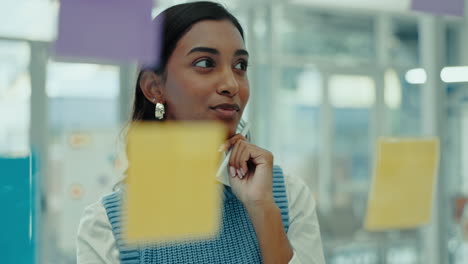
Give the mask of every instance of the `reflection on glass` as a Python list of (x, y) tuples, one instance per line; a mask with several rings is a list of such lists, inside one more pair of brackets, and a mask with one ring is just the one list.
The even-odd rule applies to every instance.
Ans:
[(0, 23), (0, 36), (3, 36), (28, 40), (52, 41), (56, 34), (59, 5), (59, 1), (29, 0), (25, 1), (9, 0), (1, 0), (0, 16), (2, 19), (2, 23)]
[(75, 242), (79, 221), (85, 206), (99, 200), (100, 196), (112, 192), (112, 186), (119, 180), (126, 165), (126, 160), (121, 156), (123, 147), (119, 140), (123, 129), (122, 125), (119, 120), (119, 70), (118, 66), (48, 61), (46, 90), (48, 97), (48, 103), (50, 131), (48, 140), (49, 154), (47, 180), (48, 184), (45, 193), (46, 205), (43, 214), (44, 229), (43, 234), (43, 241), (51, 241), (43, 247), (43, 255), (44, 263), (72, 263), (76, 261)]
[(367, 76), (349, 75), (332, 75), (329, 80), (330, 92), (330, 97), (331, 103), (334, 107), (341, 108), (366, 108), (370, 107), (374, 104), (375, 98), (375, 86), (374, 82), (371, 78)]
[[(468, 138), (466, 135), (468, 135), (468, 103), (465, 101), (461, 111), (461, 134), (466, 136), (464, 136), (461, 140), (461, 156), (462, 154), (461, 160), (463, 161), (467, 161), (468, 159)], [(463, 193), (468, 194), (468, 162), (462, 162), (462, 171), (463, 179), (462, 189)], [(466, 214), (464, 215), (466, 219), (466, 237), (468, 241), (468, 203), (466, 206)]]
[(301, 56), (315, 56), (331, 58), (349, 58), (361, 60), (371, 60), (375, 58), (373, 19), (371, 16), (354, 16), (347, 14), (340, 14), (329, 12), (321, 12), (300, 6), (294, 6), (290, 5), (285, 7), (284, 12), (284, 17), (279, 18), (278, 28), (281, 39), (282, 48), (285, 53)]
[[(328, 251), (334, 251), (333, 241), (347, 241), (352, 240), (361, 228), (366, 206), (368, 188), (370, 180), (370, 136), (371, 116), (375, 98), (375, 85), (373, 80), (370, 76), (348, 75), (332, 75), (329, 80), (329, 95), (332, 108), (332, 125), (333, 135), (332, 139), (331, 184), (330, 197), (331, 209), (327, 212), (320, 214), (322, 228)], [(363, 253), (368, 258), (373, 259), (373, 253)], [(337, 257), (341, 255), (338, 253), (333, 253)]]
[(281, 164), (289, 174), (303, 178), (304, 182), (309, 186), (312, 191), (317, 192), (318, 164), (318, 159), (319, 151), (318, 147), (319, 137), (319, 115), (322, 86), (321, 75), (313, 66), (308, 66), (301, 68), (284, 68), (282, 72), (282, 88), (279, 92), (281, 114), (276, 118), (280, 121), (275, 124), (275, 128), (281, 136), (275, 140), (280, 140), (279, 149), (274, 152)]
[(401, 84), (399, 78), (397, 74), (393, 69), (390, 69), (385, 72), (384, 80), (385, 84), (384, 91), (384, 99), (386, 106), (390, 108), (391, 109), (399, 108), (401, 105), (402, 95), (402, 91)]
[(34, 256), (35, 239), (36, 233), (33, 229), (36, 223), (34, 199), (34, 180), (31, 174), (35, 172), (35, 167), (30, 166), (32, 160), (30, 156), (29, 140), (31, 87), (29, 69), (30, 47), (26, 42), (0, 41), (0, 200), (2, 207), (0, 222), (1, 230), (0, 241), (2, 256), (2, 263), (32, 263)]
[(408, 17), (404, 18), (398, 18), (394, 19), (393, 33), (392, 38), (390, 43), (391, 55), (392, 59), (395, 64), (400, 65), (410, 66), (420, 65), (419, 50), (419, 41), (418, 22), (415, 17)]
[(422, 132), (421, 129), (421, 103), (422, 89), (421, 85), (408, 83), (405, 78), (405, 71), (397, 72), (393, 70), (389, 70), (385, 76), (385, 100), (387, 107), (387, 136), (398, 136), (402, 137), (407, 136), (411, 137), (420, 136)]
[(30, 49), (27, 43), (21, 42), (0, 41), (0, 137), (0, 155), (7, 156), (25, 156), (29, 151), (29, 134), (30, 102), (31, 88), (29, 72), (29, 65)]
[(114, 66), (99, 65), (95, 64), (73, 63), (63, 63), (50, 61), (48, 67), (48, 71), (47, 96), (54, 98), (89, 98), (114, 99), (118, 97), (119, 93), (119, 85), (118, 68)]
[(422, 68), (414, 68), (416, 69), (411, 69), (407, 71), (405, 75), (405, 79), (408, 83), (413, 84), (424, 84), (427, 80), (427, 75), (426, 71)]

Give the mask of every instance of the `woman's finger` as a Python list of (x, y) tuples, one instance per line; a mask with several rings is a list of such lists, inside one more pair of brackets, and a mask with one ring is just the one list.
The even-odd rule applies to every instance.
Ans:
[(230, 145), (230, 151), (231, 153), (229, 159), (229, 163), (228, 163), (230, 175), (233, 177), (237, 176), (237, 174), (235, 166), (235, 156), (237, 152), (237, 149), (234, 144), (234, 146)]
[(242, 140), (247, 141), (247, 139), (243, 136), (241, 134), (237, 134), (235, 135), (229, 139), (228, 140), (228, 144), (231, 146), (235, 144), (238, 140)]
[(235, 135), (224, 142), (220, 147), (218, 151), (221, 152), (227, 152), (231, 147), (233, 145), (237, 142), (237, 140), (241, 139), (245, 140), (247, 139), (240, 134), (237, 134)]
[(241, 151), (238, 158), (239, 162), (239, 166), (241, 170), (244, 177), (247, 176), (249, 170), (248, 169), (248, 162), (250, 159), (251, 155), (250, 150), (248, 145), (244, 143), (242, 153)]
[(237, 145), (237, 149), (235, 159), (238, 175), (239, 173), (243, 178), (246, 174), (244, 168), (244, 166), (243, 166), (245, 162), (242, 158), (246, 155), (244, 154), (249, 152), (248, 148), (248, 144), (244, 141), (242, 140), (238, 140), (236, 144)]
[(231, 149), (231, 154), (229, 163), (230, 165), (230, 172), (233, 173), (241, 178), (244, 176), (237, 170), (239, 169), (238, 164), (237, 158), (239, 153), (240, 153), (239, 148), (240, 150), (240, 139), (238, 139), (234, 144)]

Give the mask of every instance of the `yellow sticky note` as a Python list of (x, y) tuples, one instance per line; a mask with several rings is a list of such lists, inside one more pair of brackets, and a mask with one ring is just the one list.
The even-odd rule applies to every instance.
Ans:
[(200, 238), (212, 236), (219, 230), (221, 202), (220, 191), (220, 184), (215, 181), (215, 175), (220, 158), (219, 147), (223, 142), (226, 134), (224, 126), (217, 123), (198, 122), (172, 123), (134, 123), (129, 131), (127, 151), (129, 163), (125, 203), (123, 207), (127, 218), (123, 230), (124, 238), (129, 242), (172, 240), (192, 238)]
[(381, 139), (378, 143), (378, 148), (376, 160), (375, 173), (369, 197), (366, 219), (364, 225), (366, 229), (371, 230), (401, 229), (418, 227), (430, 221), (435, 183), (439, 160), (439, 143), (437, 139)]

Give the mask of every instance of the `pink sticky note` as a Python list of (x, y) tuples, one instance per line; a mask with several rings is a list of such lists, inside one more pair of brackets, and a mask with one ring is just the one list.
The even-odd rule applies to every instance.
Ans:
[(54, 50), (57, 56), (118, 62), (129, 62), (136, 61), (146, 64), (152, 64), (157, 63), (161, 44), (159, 40), (161, 23), (151, 21), (152, 0), (140, 0), (136, 1), (124, 0), (62, 0), (60, 9), (58, 35)]
[(464, 0), (412, 0), (411, 10), (426, 12), (439, 15), (443, 15), (464, 16)]

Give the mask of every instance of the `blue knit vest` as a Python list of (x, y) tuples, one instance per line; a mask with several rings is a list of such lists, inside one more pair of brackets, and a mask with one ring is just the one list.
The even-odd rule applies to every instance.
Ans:
[[(262, 263), (261, 254), (255, 231), (248, 215), (243, 205), (235, 196), (232, 192), (230, 187), (224, 186), (223, 195), (223, 209), (221, 227), (219, 234), (215, 237), (207, 240), (170, 242), (149, 246), (127, 246), (121, 237), (121, 209), (122, 191), (118, 191), (104, 197), (102, 201), (107, 213), (113, 232), (120, 255), (120, 259), (122, 264), (151, 263), (221, 263), (225, 264), (234, 263)], [(288, 204), (286, 190), (282, 171), (280, 167), (274, 165), (273, 176), (273, 194), (275, 202), (281, 212), (282, 222), (286, 233), (289, 227)]]

